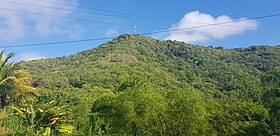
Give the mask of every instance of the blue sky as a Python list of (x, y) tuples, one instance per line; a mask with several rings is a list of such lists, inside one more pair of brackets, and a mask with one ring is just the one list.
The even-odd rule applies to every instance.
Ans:
[[(124, 33), (133, 33), (133, 24), (137, 24), (137, 33), (153, 32), (161, 30), (165, 30), (182, 28), (229, 21), (279, 13), (280, 0), (274, 0), (265, 1), (257, 0), (196, 0), (183, 0), (179, 1), (169, 0), (108, 0), (104, 1), (90, 0), (44, 0), (44, 2), (37, 0), (24, 0), (20, 1), (12, 0), (0, 0), (0, 46), (34, 43), (74, 40), (93, 38), (99, 38), (111, 36), (117, 36)], [(164, 40), (169, 39), (183, 41), (189, 43), (207, 46), (223, 46), (227, 48), (246, 47), (253, 45), (279, 45), (280, 41), (279, 35), (280, 27), (279, 25), (280, 17), (274, 17), (265, 19), (242, 22), (220, 26), (189, 30), (171, 33), (149, 35), (152, 37)], [(32, 47), (12, 48), (6, 48), (7, 52), (12, 52), (16, 53), (15, 61), (27, 60), (56, 57), (67, 55), (95, 47), (107, 41), (107, 40), (78, 43)], [(124, 18), (112, 17), (76, 12), (77, 10), (85, 12), (89, 12), (127, 16), (123, 13), (137, 14), (138, 15), (156, 17), (172, 19), (173, 20), (162, 20), (143, 18)], [(79, 18), (121, 24), (126, 24), (130, 26), (122, 26), (110, 24), (105, 24), (65, 18)], [(64, 18), (58, 18), (49, 16), (34, 14), (35, 13), (59, 16)], [(85, 7), (102, 10), (93, 10), (81, 8)], [(152, 27), (157, 29), (144, 28), (140, 26)], [(100, 11), (105, 9), (112, 12)], [(59, 8), (67, 9), (69, 10), (59, 10)], [(66, 5), (76, 5), (74, 6), (64, 6)], [(20, 10), (20, 12), (10, 10)], [(28, 13), (22, 11), (33, 12)]]

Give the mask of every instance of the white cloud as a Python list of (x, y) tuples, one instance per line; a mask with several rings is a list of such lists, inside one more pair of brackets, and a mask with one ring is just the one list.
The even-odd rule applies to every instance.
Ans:
[[(162, 37), (164, 37), (164, 39), (183, 41), (189, 43), (193, 43), (204, 42), (213, 39), (221, 39), (236, 34), (240, 34), (247, 30), (256, 30), (257, 28), (257, 22), (254, 20), (250, 20), (248, 21), (243, 21), (237, 22), (221, 25), (212, 26), (196, 28), (197, 29), (187, 29), (180, 31), (175, 31), (171, 32), (167, 35), (158, 35)], [(213, 24), (227, 22), (229, 22), (235, 20), (225, 15), (220, 16), (216, 18), (208, 14), (201, 13), (198, 11), (193, 11), (195, 12), (190, 12), (185, 15), (177, 24), (171, 25), (173, 26), (169, 29), (179, 29), (192, 27), (201, 26), (209, 24)], [(241, 18), (237, 20), (241, 20), (246, 18)]]
[(109, 29), (111, 30), (107, 30), (105, 33), (106, 36), (108, 37), (117, 36), (119, 33), (117, 29)]
[[(4, 42), (16, 40), (24, 37), (28, 35), (47, 36), (55, 34), (63, 35), (67, 35), (71, 38), (79, 37), (79, 34), (83, 34), (83, 29), (80, 25), (65, 19), (48, 16), (44, 16), (35, 14), (30, 14), (22, 12), (18, 12), (0, 9), (0, 41)], [(42, 2), (39, 0), (24, 0), (18, 1), (12, 0), (15, 2), (25, 3), (35, 5), (41, 5), (47, 7), (54, 7), (52, 8), (44, 8), (39, 6), (21, 5), (23, 4), (9, 3), (4, 1), (0, 1), (0, 5), (5, 9), (24, 11), (38, 13), (65, 17), (69, 17), (72, 13), (70, 10), (74, 10), (76, 7), (66, 7), (62, 5), (54, 4), (57, 3), (68, 4), (72, 4), (77, 5), (77, 0), (47, 0), (50, 2)], [(58, 10), (54, 8), (64, 8), (70, 9), (68, 10)], [(78, 32), (74, 30), (78, 30)]]
[(71, 30), (68, 30), (68, 32), (65, 32), (69, 34), (69, 38), (74, 39), (76, 39), (81, 38), (79, 37), (85, 33), (85, 31), (81, 25), (77, 24), (73, 26)]
[(23, 38), (25, 34), (26, 30), (26, 28), (24, 26), (23, 21), (15, 16), (11, 16), (9, 17), (4, 19), (0, 19), (1, 24), (0, 25), (0, 41), (10, 41), (16, 39)]
[(18, 61), (28, 61), (35, 60), (45, 58), (47, 58), (43, 56), (38, 53), (34, 52), (29, 52), (31, 53), (27, 53), (19, 54), (17, 58)]

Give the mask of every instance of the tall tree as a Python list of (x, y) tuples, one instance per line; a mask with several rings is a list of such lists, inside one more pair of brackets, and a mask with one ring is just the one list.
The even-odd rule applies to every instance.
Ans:
[(263, 103), (269, 110), (270, 115), (270, 119), (269, 124), (271, 132), (271, 135), (280, 135), (280, 67), (275, 67), (275, 68), (269, 71), (262, 77), (263, 89), (265, 93), (263, 96)]
[(28, 73), (23, 71), (13, 69), (14, 65), (13, 63), (9, 64), (8, 62), (14, 55), (13, 53), (9, 53), (4, 59), (4, 52), (6, 51), (2, 50), (0, 54), (0, 96), (1, 106), (2, 108), (8, 105), (13, 104), (23, 104), (30, 101), (35, 101), (37, 96), (39, 95), (36, 89), (30, 86), (29, 86), (31, 79)]

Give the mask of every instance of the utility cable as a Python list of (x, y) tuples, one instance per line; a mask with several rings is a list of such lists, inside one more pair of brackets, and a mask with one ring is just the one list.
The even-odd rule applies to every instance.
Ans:
[[(269, 18), (280, 16), (280, 13), (276, 14), (274, 14), (262, 16), (250, 18), (239, 20), (225, 22), (212, 24), (197, 26), (184, 28), (178, 29), (173, 29), (160, 31), (152, 32), (142, 33), (139, 35), (148, 35), (162, 33), (173, 32), (185, 30), (200, 28), (212, 26), (216, 26), (226, 24), (234, 23), (238, 22), (242, 22), (251, 20), (255, 20)], [(86, 39), (80, 40), (62, 41), (53, 42), (37, 43), (26, 44), (10, 45), (0, 46), (0, 48), (12, 48), (19, 47), (36, 46), (50, 45), (59, 44), (65, 44), (70, 43), (85, 42), (101, 40), (106, 40), (111, 39), (116, 37), (104, 37), (102, 38), (98, 38)]]

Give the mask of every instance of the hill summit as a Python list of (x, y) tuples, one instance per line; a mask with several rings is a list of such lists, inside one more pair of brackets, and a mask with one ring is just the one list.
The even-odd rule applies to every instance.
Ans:
[(116, 91), (126, 77), (142, 77), (147, 80), (160, 86), (167, 86), (169, 87), (181, 85), (190, 85), (196, 88), (204, 88), (195, 84), (203, 84), (222, 91), (230, 91), (244, 88), (242, 82), (254, 82), (262, 73), (280, 65), (280, 46), (252, 46), (248, 48), (225, 49), (218, 47), (213, 47), (195, 46), (181, 42), (173, 41), (162, 41), (134, 34), (124, 34), (114, 39), (95, 48), (84, 51), (73, 55), (56, 58), (36, 60), (22, 63), (22, 65), (26, 70), (30, 71), (39, 78), (42, 77), (47, 78), (48, 82), (52, 82), (61, 81), (65, 86), (80, 87), (86, 84), (100, 87)]
[(68, 56), (24, 62), (20, 63), (21, 68), (31, 72), (34, 77), (33, 87), (38, 88), (41, 92), (40, 103), (50, 100), (57, 100), (59, 105), (69, 105), (68, 111), (73, 122), (70, 122), (81, 135), (91, 133), (95, 135), (135, 135), (139, 134), (148, 135), (263, 135), (279, 135), (279, 100), (280, 46), (252, 46), (248, 48), (225, 49), (221, 47), (211, 47), (197, 46), (175, 41), (162, 41), (133, 34), (125, 34), (97, 47)]

